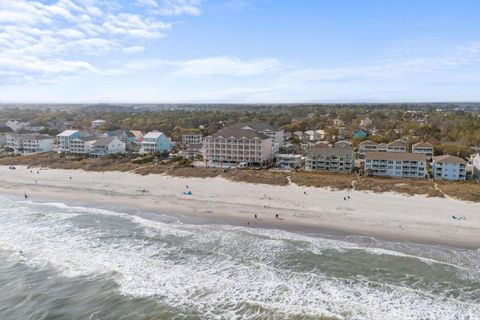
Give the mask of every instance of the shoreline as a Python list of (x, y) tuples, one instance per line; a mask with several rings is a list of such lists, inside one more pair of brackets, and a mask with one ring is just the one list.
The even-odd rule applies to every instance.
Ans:
[[(107, 208), (125, 212), (137, 210), (146, 213), (163, 214), (176, 217), (182, 222), (197, 224), (203, 223), (245, 226), (250, 222), (250, 227), (276, 229), (313, 235), (352, 236), (372, 237), (379, 240), (416, 243), (473, 249), (480, 249), (480, 240), (476, 240), (480, 231), (480, 204), (450, 199), (428, 198), (420, 196), (406, 196), (389, 193), (377, 194), (359, 191), (334, 191), (312, 187), (259, 185), (228, 181), (222, 178), (183, 178), (158, 175), (141, 176), (118, 172), (95, 173), (76, 170), (43, 169), (32, 173), (24, 166), (14, 171), (0, 166), (0, 193), (12, 197), (23, 197), (24, 192), (29, 193), (29, 200), (41, 202), (60, 202)], [(458, 222), (450, 217), (459, 211), (468, 218)], [(184, 195), (185, 190), (192, 190), (193, 196)], [(148, 193), (138, 192), (145, 185)], [(349, 194), (352, 200), (344, 200)], [(260, 218), (255, 221), (254, 214)], [(274, 218), (277, 213), (281, 219)]]

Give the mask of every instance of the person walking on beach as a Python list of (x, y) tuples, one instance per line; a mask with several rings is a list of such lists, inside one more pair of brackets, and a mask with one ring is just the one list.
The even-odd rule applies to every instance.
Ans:
[(24, 193), (25, 200), (28, 200), (28, 196), (27, 193)]
[(254, 215), (255, 219), (257, 219), (257, 214)]

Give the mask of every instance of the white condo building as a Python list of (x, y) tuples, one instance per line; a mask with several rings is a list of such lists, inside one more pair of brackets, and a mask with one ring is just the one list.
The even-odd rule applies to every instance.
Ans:
[(434, 145), (431, 144), (427, 142), (421, 142), (414, 144), (412, 147), (412, 153), (422, 153), (426, 155), (427, 160), (431, 161), (433, 157), (434, 151)]
[(426, 174), (426, 158), (425, 154), (416, 154), (404, 152), (367, 152), (365, 156), (364, 167), (364, 173), (368, 175), (385, 177), (408, 178), (424, 178)]

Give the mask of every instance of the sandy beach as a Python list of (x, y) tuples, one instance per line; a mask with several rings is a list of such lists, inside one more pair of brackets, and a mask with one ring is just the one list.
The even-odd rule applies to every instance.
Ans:
[[(445, 198), (428, 198), (421, 196), (407, 196), (390, 193), (379, 194), (355, 191), (333, 191), (325, 189), (300, 187), (296, 185), (280, 186), (260, 185), (233, 182), (220, 178), (182, 178), (159, 175), (140, 176), (132, 173), (110, 172), (87, 172), (79, 170), (28, 169), (22, 166), (13, 171), (4, 166), (0, 166), (0, 195), (22, 197), (26, 191), (31, 201), (71, 202), (120, 208), (134, 208), (144, 211), (177, 215), (193, 221), (206, 219), (220, 223), (303, 231), (307, 233), (328, 231), (367, 236), (396, 241), (411, 241), (420, 243), (456, 246), (475, 249), (480, 248), (480, 204)], [(465, 221), (453, 219), (452, 215), (465, 217)], [(191, 195), (183, 194), (190, 191)]]

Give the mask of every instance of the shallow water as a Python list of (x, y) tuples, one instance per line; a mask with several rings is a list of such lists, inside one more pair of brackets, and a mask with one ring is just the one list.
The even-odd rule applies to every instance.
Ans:
[(63, 204), (16, 201), (0, 198), (0, 311), (0, 319), (314, 319), (480, 319), (480, 251), (475, 251), (407, 243), (394, 243), (359, 237), (308, 236), (289, 232), (222, 225), (202, 225), (184, 224), (170, 216), (158, 216), (154, 221), (141, 214), (130, 214), (100, 209), (69, 206)]

